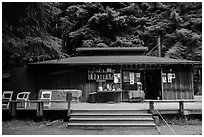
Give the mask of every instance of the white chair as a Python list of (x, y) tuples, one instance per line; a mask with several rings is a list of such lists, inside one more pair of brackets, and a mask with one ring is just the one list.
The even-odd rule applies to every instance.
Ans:
[[(12, 99), (13, 91), (4, 91), (2, 96), (2, 100), (11, 101)], [(10, 102), (2, 102), (2, 109), (4, 107), (9, 108)]]
[[(21, 92), (17, 94), (17, 96), (16, 100), (25, 101), (29, 101), (29, 98), (30, 92)], [(27, 108), (27, 105), (29, 108), (30, 104), (29, 102), (23, 102), (22, 104), (21, 102), (21, 107), (23, 103), (24, 104), (24, 108)]]
[[(43, 91), (42, 90), (40, 99), (43, 100), (45, 100), (48, 101), (46, 100), (51, 101), (52, 93), (52, 91)], [(51, 106), (51, 102), (47, 102), (49, 103), (43, 103), (43, 106), (50, 108)]]

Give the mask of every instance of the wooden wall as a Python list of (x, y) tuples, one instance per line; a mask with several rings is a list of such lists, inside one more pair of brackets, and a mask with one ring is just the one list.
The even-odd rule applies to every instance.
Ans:
[(2, 92), (8, 90), (14, 91), (12, 99), (16, 99), (18, 93), (21, 92), (25, 91), (26, 92), (31, 92), (30, 97), (30, 99), (36, 99), (37, 93), (35, 92), (37, 87), (36, 86), (35, 76), (33, 74), (31, 70), (26, 67), (22, 67), (18, 68), (15, 68), (11, 70), (11, 73), (9, 78), (5, 80), (2, 81)]
[(78, 89), (83, 91), (82, 94), (80, 101), (85, 102), (87, 101), (89, 96), (89, 92), (93, 92), (96, 91), (96, 87), (97, 89), (95, 82), (91, 81), (88, 81), (88, 70), (84, 68), (78, 67), (73, 68), (65, 67), (60, 70), (58, 69), (55, 70), (55, 69), (50, 72), (45, 72), (47, 71), (40, 70), (39, 73), (40, 74), (37, 81), (38, 81), (38, 91), (41, 89)]
[[(50, 66), (46, 65), (39, 67), (40, 66), (31, 67), (17, 68), (13, 70), (9, 79), (5, 81), (3, 80), (2, 90), (14, 90), (14, 95), (13, 99), (17, 99), (16, 98), (17, 93), (23, 91), (27, 91), (31, 92), (30, 99), (38, 99), (38, 94), (40, 89), (78, 89), (83, 91), (81, 101), (86, 102), (88, 101), (89, 93), (97, 91), (97, 85), (95, 81), (88, 81), (88, 69), (80, 66), (76, 67), (64, 66), (58, 67), (60, 66)], [(175, 73), (176, 78), (170, 83), (163, 83), (163, 88), (162, 99), (193, 99), (194, 94), (192, 78), (192, 71), (191, 66), (187, 65), (174, 65), (163, 68), (163, 73), (171, 73), (169, 72)]]
[(193, 99), (194, 93), (193, 88), (192, 75), (192, 71), (191, 66), (187, 65), (174, 65), (176, 66), (172, 66), (163, 69), (163, 73), (167, 73), (165, 74), (171, 73), (175, 73), (176, 78), (174, 79), (172, 79), (172, 83), (167, 83), (169, 82), (163, 83), (163, 90), (162, 99), (168, 100), (169, 99)]

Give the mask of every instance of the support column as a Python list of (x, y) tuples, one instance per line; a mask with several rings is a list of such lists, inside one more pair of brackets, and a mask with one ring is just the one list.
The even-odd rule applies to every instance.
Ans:
[(11, 119), (15, 119), (16, 113), (17, 102), (10, 102), (9, 109), (9, 115), (13, 118)]
[(43, 115), (43, 102), (38, 102), (37, 105), (37, 117), (42, 117)]
[(153, 114), (154, 114), (154, 102), (152, 101), (150, 101), (149, 104), (150, 113)]

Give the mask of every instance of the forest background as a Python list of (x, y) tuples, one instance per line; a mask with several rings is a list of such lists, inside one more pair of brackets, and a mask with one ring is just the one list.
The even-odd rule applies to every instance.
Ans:
[[(48, 2), (2, 2), (2, 68), (4, 73), (15, 67), (21, 67), (31, 62), (42, 61), (53, 59), (59, 59), (69, 57), (75, 55), (75, 49), (79, 47), (139, 47), (143, 46), (148, 47), (151, 56), (157, 56), (158, 52), (155, 48), (159, 36), (161, 39), (161, 56), (166, 58), (185, 59), (197, 61), (202, 61), (202, 2), (138, 2), (134, 3), (130, 2)], [(194, 83), (200, 82), (199, 74), (201, 75), (200, 68), (194, 68)], [(195, 83), (195, 92), (198, 87)]]

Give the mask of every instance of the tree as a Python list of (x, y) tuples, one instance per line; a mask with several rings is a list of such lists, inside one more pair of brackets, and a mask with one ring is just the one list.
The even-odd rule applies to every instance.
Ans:
[(9, 3), (6, 2), (2, 4), (2, 24), (3, 22), (2, 29), (2, 37), (3, 69), (8, 69), (12, 67), (23, 66), (30, 62), (37, 61), (42, 61), (48, 59), (54, 59), (64, 57), (68, 56), (62, 52), (62, 44), (61, 39), (53, 37), (49, 32), (51, 29), (51, 23), (56, 15), (60, 13), (60, 10), (56, 7), (55, 7), (54, 3)]
[[(184, 59), (197, 60), (202, 60), (201, 46), (202, 40), (202, 2), (176, 2), (172, 3), (166, 2), (165, 3), (159, 2), (118, 2), (114, 3), (110, 2), (83, 3), (73, 2), (71, 3), (3, 3), (2, 7), (3, 15), (2, 35), (3, 65), (4, 67), (21, 66), (33, 61), (41, 61), (51, 59), (56, 59), (75, 55), (75, 49), (78, 47), (126, 47), (145, 46), (152, 50), (157, 44), (157, 38), (161, 37), (161, 48), (163, 57)], [(157, 56), (157, 50), (153, 50), (149, 55)]]

